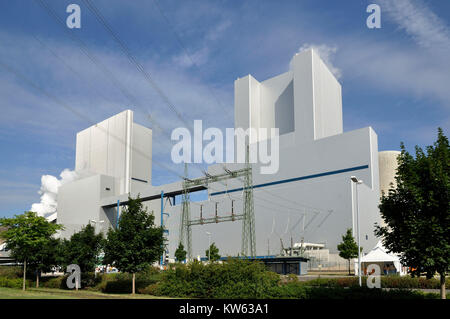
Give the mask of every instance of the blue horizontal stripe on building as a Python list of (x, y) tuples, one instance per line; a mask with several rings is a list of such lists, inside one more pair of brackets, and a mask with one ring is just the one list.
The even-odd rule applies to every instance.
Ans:
[[(342, 173), (366, 169), (370, 166), (368, 165), (361, 165), (363, 166), (359, 166), (343, 169), (332, 171), (321, 173), (310, 175), (287, 179), (272, 182), (255, 185), (254, 184), (253, 188), (258, 188), (270, 186), (274, 185), (287, 183), (304, 180), (317, 178), (327, 176), (334, 175)], [(234, 192), (241, 191), (243, 190), (242, 186), (241, 188), (232, 189), (227, 191), (223, 191), (212, 193), (211, 192), (211, 196), (219, 195)]]

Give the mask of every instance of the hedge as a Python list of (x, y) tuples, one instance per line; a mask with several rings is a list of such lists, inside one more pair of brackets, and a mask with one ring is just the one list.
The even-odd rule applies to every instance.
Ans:
[(12, 266), (0, 266), (0, 277), (4, 277), (13, 279), (16, 278), (22, 278), (23, 272), (23, 271), (22, 267)]
[[(381, 288), (387, 288), (410, 289), (412, 288), (417, 289), (440, 289), (440, 284), (439, 280), (435, 278), (429, 279), (422, 277), (416, 278), (418, 277), (413, 278), (409, 276), (401, 276), (394, 275), (390, 276), (381, 276)], [(302, 283), (303, 285), (317, 287), (359, 287), (358, 277), (353, 277), (329, 278), (319, 278), (303, 282)], [(448, 287), (450, 283), (450, 278), (446, 278), (446, 286)], [(362, 281), (363, 285), (365, 284), (367, 279), (366, 277), (362, 277)]]
[[(116, 273), (112, 274), (107, 274), (103, 275), (101, 283), (94, 288), (106, 293), (131, 293), (132, 287), (132, 274), (126, 273)], [(136, 274), (136, 291), (139, 293), (147, 287), (160, 281), (162, 277), (162, 274), (160, 270), (154, 267), (149, 267), (143, 271)]]
[(203, 264), (199, 262), (194, 262), (187, 265), (179, 264), (172, 266), (164, 272), (161, 281), (146, 288), (143, 292), (172, 297), (220, 298), (268, 298), (273, 294), (280, 294), (278, 285), (280, 280), (279, 274), (267, 271), (262, 263), (234, 259), (225, 262), (221, 264), (217, 263)]
[[(282, 283), (279, 275), (266, 270), (261, 263), (242, 260), (229, 260), (222, 264), (214, 263), (205, 265), (197, 262), (186, 265), (178, 264), (169, 268), (163, 275), (161, 280), (139, 290), (139, 292), (155, 295), (173, 297), (214, 298), (224, 298), (231, 299), (235, 298), (252, 299), (272, 298), (323, 299), (420, 299), (437, 297), (432, 294), (425, 294), (421, 292), (402, 289), (370, 289), (366, 287), (359, 287), (357, 277), (347, 278), (322, 278), (305, 282), (300, 282), (297, 277), (289, 277), (287, 283)], [(409, 284), (424, 287), (433, 286), (435, 282), (417, 278), (411, 280), (398, 277), (388, 279), (390, 284), (399, 286)]]
[[(21, 278), (10, 278), (3, 276), (1, 277), (0, 278), (0, 287), (12, 288), (21, 289), (23, 285), (23, 279)], [(30, 287), (32, 284), (33, 283), (29, 280), (26, 280), (26, 287)]]

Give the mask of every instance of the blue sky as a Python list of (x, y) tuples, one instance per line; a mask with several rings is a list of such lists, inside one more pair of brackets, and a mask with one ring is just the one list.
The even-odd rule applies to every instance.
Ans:
[[(317, 46), (327, 53), (327, 62), (340, 76), (343, 92), (344, 131), (371, 126), (377, 131), (380, 150), (398, 149), (401, 140), (411, 149), (416, 145), (429, 145), (434, 141), (438, 125), (448, 134), (450, 123), (450, 2), (416, 0), (374, 1), (298, 1), (188, 1), (123, 1), (99, 0), (93, 2), (119, 36), (184, 118), (191, 122), (195, 119), (203, 119), (209, 127), (233, 127), (233, 83), (236, 78), (251, 74), (258, 80), (263, 80), (288, 70), (291, 57), (303, 46)], [(58, 176), (64, 168), (73, 169), (75, 160), (75, 133), (126, 108), (134, 109), (136, 122), (150, 127), (149, 114), (166, 132), (183, 125), (168, 108), (164, 101), (125, 57), (117, 44), (98, 22), (82, 0), (43, 0), (65, 22), (67, 4), (76, 3), (81, 7), (81, 30), (70, 30), (57, 23), (36, 0), (0, 1), (0, 205), (0, 216), (11, 216), (29, 209), (32, 203), (38, 202), (42, 174)], [(111, 79), (83, 53), (78, 42), (72, 40), (70, 32), (86, 44), (87, 51), (120, 81), (120, 86), (132, 94), (136, 105), (124, 95)], [(161, 162), (169, 161), (170, 143), (163, 134), (155, 129), (153, 143), (154, 158)], [(366, 8), (371, 2), (381, 5), (382, 29), (367, 29), (365, 22), (367, 17)], [(153, 185), (176, 181), (177, 175), (153, 165)], [(42, 89), (85, 116), (79, 117), (44, 94)], [(4, 65), (20, 74), (25, 78), (6, 70)], [(181, 172), (183, 168), (171, 166), (173, 170)]]

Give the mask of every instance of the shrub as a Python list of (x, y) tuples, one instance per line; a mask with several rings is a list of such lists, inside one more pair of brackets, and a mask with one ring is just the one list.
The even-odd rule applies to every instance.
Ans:
[(107, 281), (106, 284), (102, 290), (102, 292), (107, 293), (131, 293), (132, 291), (132, 284), (131, 280), (117, 280), (113, 281)]
[(419, 291), (404, 290), (398, 289), (385, 290), (379, 289), (370, 289), (366, 287), (338, 288), (310, 287), (307, 290), (307, 299), (423, 299), (428, 298), (427, 295)]
[(4, 277), (13, 279), (16, 278), (22, 278), (23, 272), (22, 267), (12, 266), (0, 266), (0, 277)]
[[(439, 280), (434, 278), (430, 279), (427, 279), (423, 277), (417, 278), (413, 278), (409, 276), (400, 276), (393, 275), (389, 276), (381, 276), (381, 288), (388, 288), (409, 289), (413, 288), (420, 289), (440, 289)], [(307, 286), (320, 287), (359, 287), (358, 277), (346, 277), (342, 278), (319, 278), (303, 282), (303, 284)], [(365, 285), (367, 278), (363, 276), (362, 281), (363, 285)], [(450, 279), (448, 278), (446, 279), (447, 285), (450, 283)]]
[(142, 294), (157, 295), (158, 295), (158, 289), (159, 283), (154, 283), (144, 288), (138, 289), (138, 293)]
[[(103, 292), (108, 293), (131, 293), (132, 285), (132, 274), (126, 273), (116, 273), (114, 274), (109, 274), (103, 275), (103, 278), (100, 284), (95, 287)], [(154, 267), (150, 267), (145, 270), (141, 272), (136, 274), (136, 290), (138, 293), (143, 290), (147, 287), (157, 283), (161, 280), (162, 274), (159, 269)]]
[(358, 281), (358, 277), (343, 277), (341, 278), (318, 278), (304, 282), (303, 283), (304, 285), (316, 287), (331, 287), (335, 288), (344, 287), (358, 287), (359, 285)]
[(41, 280), (41, 287), (50, 288), (62, 288), (65, 286), (65, 282), (63, 285), (63, 279), (67, 278), (65, 276), (61, 276), (59, 277), (55, 277), (49, 278), (45, 280)]
[(307, 299), (307, 288), (299, 283), (298, 281), (292, 281), (281, 285), (277, 285), (269, 288), (267, 292), (267, 298), (272, 298), (293, 299)]
[(151, 287), (147, 287), (146, 291), (152, 291), (153, 294), (175, 297), (219, 298), (268, 298), (272, 296), (267, 292), (280, 293), (275, 291), (279, 283), (280, 279), (279, 275), (266, 270), (262, 263), (243, 260), (231, 259), (221, 264), (217, 263), (203, 264), (196, 261), (187, 265), (177, 264), (171, 267), (163, 273), (162, 279), (158, 284)]
[[(21, 278), (9, 278), (5, 276), (1, 276), (3, 277), (0, 277), (0, 287), (12, 288), (21, 289), (23, 284), (23, 279)], [(32, 284), (33, 283), (29, 280), (26, 280), (26, 287), (30, 287)]]
[(97, 276), (94, 272), (90, 272), (88, 273), (82, 273), (81, 276), (81, 287), (84, 288), (92, 288), (98, 285), (102, 280), (102, 276), (101, 274), (97, 274)]
[[(69, 276), (69, 274), (65, 274), (67, 275), (56, 277), (45, 277), (41, 278), (40, 287), (50, 288), (69, 289), (67, 286), (67, 279)], [(81, 289), (95, 289), (95, 287), (101, 283), (102, 279), (102, 275), (100, 274), (95, 275), (95, 273), (81, 273)]]

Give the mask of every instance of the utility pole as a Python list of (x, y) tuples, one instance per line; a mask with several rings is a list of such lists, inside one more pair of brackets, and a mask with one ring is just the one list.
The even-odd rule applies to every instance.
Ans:
[[(188, 259), (192, 258), (192, 241), (191, 226), (231, 221), (242, 220), (242, 232), (241, 255), (256, 257), (255, 222), (253, 197), (252, 174), (252, 169), (248, 162), (249, 152), (247, 147), (247, 164), (245, 168), (232, 171), (225, 168), (225, 173), (211, 175), (206, 172), (204, 177), (188, 179), (187, 164), (185, 164), (185, 175), (183, 183), (182, 206), (182, 210), (180, 224), (180, 241), (186, 248)], [(234, 200), (231, 201), (231, 215), (223, 216), (218, 216), (218, 203), (216, 203), (214, 217), (210, 218), (203, 218), (203, 212), (202, 205), (200, 205), (200, 219), (190, 219), (190, 200), (189, 193), (192, 187), (204, 186), (207, 189), (209, 184), (219, 182), (230, 179), (240, 179), (243, 178), (243, 214), (234, 214)]]
[(252, 169), (249, 162), (249, 147), (247, 144), (246, 157), (246, 168), (247, 170), (244, 179), (244, 216), (242, 232), (242, 245), (241, 254), (244, 256), (256, 256), (256, 245), (255, 224), (254, 207), (253, 194), (252, 173)]
[(358, 254), (358, 270), (359, 284), (360, 288), (362, 286), (361, 271), (361, 258), (360, 253), (361, 255), (360, 242), (360, 234), (359, 215), (359, 211), (358, 190), (358, 185), (363, 183), (363, 181), (362, 180), (358, 180), (355, 176), (351, 176), (351, 181), (355, 183), (355, 188), (356, 196), (355, 194), (356, 200), (356, 218), (357, 234)]
[(211, 234), (210, 232), (206, 232), (206, 233), (208, 236), (208, 261), (210, 261), (210, 257), (211, 243), (210, 244), (211, 240)]
[(186, 248), (187, 252), (188, 260), (192, 258), (192, 239), (191, 228), (189, 223), (190, 219), (190, 203), (189, 192), (187, 187), (188, 173), (187, 163), (185, 163), (184, 175), (185, 179), (183, 183), (182, 209), (181, 219), (180, 224), (180, 241)]

